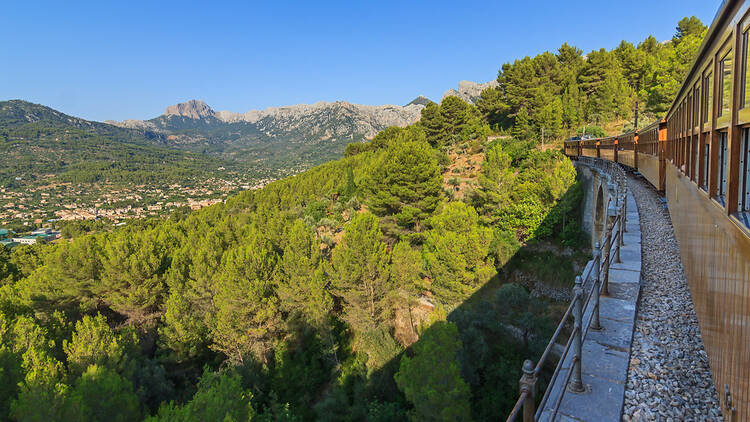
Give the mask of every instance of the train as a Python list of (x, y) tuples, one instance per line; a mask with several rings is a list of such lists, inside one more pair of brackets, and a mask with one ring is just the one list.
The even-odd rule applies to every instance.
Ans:
[(569, 140), (564, 142), (564, 154), (574, 160), (580, 157), (593, 157), (618, 163), (639, 173), (655, 188), (665, 195), (705, 346), (725, 421), (750, 421), (750, 50), (750, 6), (749, 2), (726, 0), (721, 6), (676, 97), (664, 117), (641, 129), (606, 138)]

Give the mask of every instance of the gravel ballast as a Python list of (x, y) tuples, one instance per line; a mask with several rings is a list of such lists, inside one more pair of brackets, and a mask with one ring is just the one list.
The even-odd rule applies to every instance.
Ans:
[(623, 413), (623, 421), (722, 421), (721, 412), (700, 330), (682, 265), (671, 221), (663, 200), (649, 184), (641, 179), (629, 177), (628, 182), (639, 208), (642, 238), (642, 284), (635, 324)]

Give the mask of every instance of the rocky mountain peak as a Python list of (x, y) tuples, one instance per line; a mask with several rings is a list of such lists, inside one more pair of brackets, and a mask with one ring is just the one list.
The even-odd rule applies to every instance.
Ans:
[(479, 98), (482, 91), (488, 88), (495, 87), (499, 85), (496, 79), (485, 83), (478, 83), (470, 81), (460, 81), (458, 85), (458, 90), (454, 89), (450, 89), (444, 93), (443, 98), (450, 96), (456, 96), (470, 103), (475, 103)]
[(424, 96), (420, 95), (407, 104), (406, 106), (415, 105), (420, 105), (425, 106), (431, 102), (433, 102), (432, 101)]
[(164, 115), (174, 115), (186, 117), (194, 119), (199, 119), (203, 117), (215, 116), (216, 112), (202, 100), (193, 100), (169, 106), (166, 109)]

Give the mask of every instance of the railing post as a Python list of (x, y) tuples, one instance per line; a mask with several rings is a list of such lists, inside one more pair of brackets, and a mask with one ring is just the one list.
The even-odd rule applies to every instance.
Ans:
[(600, 324), (600, 296), (601, 292), (600, 283), (600, 276), (599, 272), (601, 260), (601, 246), (599, 242), (596, 242), (594, 248), (594, 253), (592, 271), (594, 275), (593, 286), (594, 306), (591, 324), (589, 328), (596, 331), (600, 331), (602, 328)]
[(616, 209), (611, 202), (607, 212), (607, 216), (605, 242), (605, 246), (603, 250), (603, 258), (602, 258), (604, 270), (602, 294), (609, 297), (608, 280), (609, 282), (609, 271), (611, 263), (611, 250), (613, 246), (612, 242), (613, 234), (614, 236), (613, 230), (617, 215)]
[[(621, 208), (620, 206), (621, 233), (624, 233), (626, 228), (627, 216), (626, 218), (627, 210), (626, 205), (627, 201), (627, 197), (623, 201)], [(621, 238), (621, 245), (624, 245), (624, 238)]]
[(623, 228), (622, 208), (618, 208), (618, 218), (617, 216), (618, 223), (618, 231), (617, 229), (618, 234), (616, 250), (615, 257), (615, 263), (623, 263), (620, 256), (620, 252), (623, 244), (622, 239), (622, 226)]
[(523, 422), (534, 422), (536, 410), (535, 407), (535, 403), (536, 377), (534, 373), (534, 366), (531, 360), (525, 360), (522, 368), (523, 372), (520, 382), (520, 393), (522, 394), (526, 393), (526, 397), (523, 403)]
[(571, 380), (568, 389), (572, 392), (580, 393), (584, 391), (582, 379), (582, 371), (581, 367), (582, 361), (582, 336), (583, 326), (582, 322), (583, 316), (583, 297), (582, 280), (580, 276), (576, 276), (574, 294), (575, 298), (574, 313), (574, 321), (575, 319), (573, 346), (574, 348), (573, 363)]
[(604, 241), (604, 245), (602, 249), (602, 258), (600, 259), (601, 265), (600, 271), (602, 272), (602, 287), (601, 294), (604, 296), (609, 296), (608, 284), (609, 268), (609, 261), (611, 242), (611, 232), (605, 236)]

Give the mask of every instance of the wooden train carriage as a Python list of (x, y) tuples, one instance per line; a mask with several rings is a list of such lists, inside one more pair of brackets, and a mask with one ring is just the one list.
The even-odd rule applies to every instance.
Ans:
[(617, 149), (617, 162), (632, 168), (637, 168), (636, 142), (637, 136), (637, 132), (633, 131), (618, 136)]
[(637, 169), (651, 184), (661, 190), (664, 188), (663, 181), (663, 167), (661, 162), (663, 158), (662, 154), (663, 142), (660, 142), (660, 137), (665, 137), (664, 123), (659, 120), (640, 130), (638, 134), (637, 158), (638, 162)]
[(599, 140), (599, 154), (600, 158), (610, 161), (616, 162), (616, 155), (617, 137), (609, 137), (607, 138), (603, 138)]
[(580, 141), (580, 155), (583, 156), (594, 157), (598, 157), (598, 139), (588, 139)]
[(579, 156), (579, 149), (580, 141), (578, 140), (569, 140), (564, 142), (564, 147), (565, 155), (569, 157), (575, 157)]
[(750, 420), (750, 1), (725, 0), (708, 31), (688, 74), (665, 118), (639, 131), (605, 139), (579, 141), (578, 154), (620, 162), (635, 168), (653, 185), (666, 193), (670, 213), (715, 383), (725, 420)]
[[(667, 138), (663, 149), (666, 193), (670, 213), (715, 383), (722, 406), (725, 420), (750, 420), (750, 67), (748, 62), (750, 41), (750, 2), (726, 0), (707, 33), (688, 75), (666, 116)], [(638, 144), (640, 170), (645, 175), (642, 151), (643, 143), (641, 134)]]

